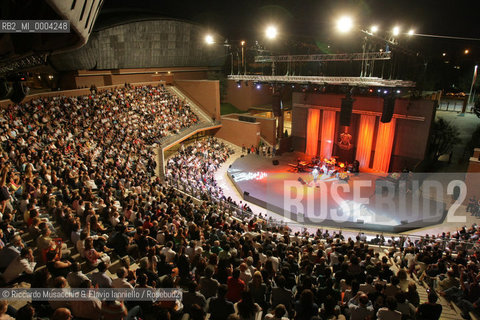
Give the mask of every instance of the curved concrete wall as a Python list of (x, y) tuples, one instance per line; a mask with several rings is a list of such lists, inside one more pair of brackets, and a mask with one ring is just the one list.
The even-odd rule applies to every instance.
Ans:
[(220, 45), (207, 46), (203, 41), (206, 31), (199, 26), (191, 23), (175, 20), (155, 20), (134, 22), (111, 27), (92, 33), (87, 44), (81, 48), (75, 51), (51, 56), (50, 63), (59, 71), (84, 70), (99, 69), (97, 70), (130, 68), (167, 67), (204, 66), (221, 66), (224, 61), (224, 47)]

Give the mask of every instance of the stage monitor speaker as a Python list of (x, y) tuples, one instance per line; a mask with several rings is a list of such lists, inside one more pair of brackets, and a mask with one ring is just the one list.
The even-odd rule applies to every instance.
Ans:
[(299, 177), (298, 180), (302, 185), (305, 185), (307, 183), (301, 178), (303, 177)]
[(244, 197), (245, 197), (249, 196), (249, 192), (245, 191), (244, 192)]
[(402, 220), (400, 221), (402, 225), (408, 224), (408, 220)]
[(389, 123), (393, 117), (395, 104), (396, 98), (393, 96), (385, 96), (384, 99), (383, 109), (381, 118), (381, 122), (384, 123)]
[(357, 218), (356, 223), (360, 224), (364, 224), (364, 220), (358, 219)]
[(347, 94), (345, 98), (342, 99), (340, 115), (340, 125), (343, 126), (350, 126), (351, 124), (351, 119), (354, 99), (348, 94)]
[(281, 108), (281, 97), (279, 93), (275, 93), (277, 94), (273, 95), (272, 104), (272, 108), (274, 116), (278, 117), (282, 115)]
[(278, 160), (274, 160), (273, 159), (272, 164), (276, 166), (277, 165), (279, 165), (279, 161)]

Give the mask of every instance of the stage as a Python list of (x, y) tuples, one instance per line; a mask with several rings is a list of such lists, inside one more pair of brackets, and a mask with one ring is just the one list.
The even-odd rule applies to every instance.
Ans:
[[(348, 180), (344, 181), (335, 176), (320, 174), (315, 184), (311, 172), (295, 172), (290, 164), (296, 164), (298, 158), (307, 159), (303, 153), (287, 153), (274, 159), (251, 154), (240, 157), (227, 169), (227, 174), (244, 199), (295, 222), (311, 226), (361, 229), (384, 232), (401, 232), (442, 223), (447, 213), (443, 198), (434, 199), (424, 196), (421, 187), (410, 181), (404, 183), (387, 179), (385, 175), (370, 173), (348, 174)], [(278, 160), (278, 165), (273, 165), (272, 160)]]

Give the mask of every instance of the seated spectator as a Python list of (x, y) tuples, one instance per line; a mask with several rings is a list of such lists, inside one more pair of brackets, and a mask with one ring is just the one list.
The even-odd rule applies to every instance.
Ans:
[(232, 274), (232, 276), (228, 277), (227, 283), (228, 289), (227, 295), (226, 296), (229, 301), (234, 302), (238, 302), (241, 298), (241, 297), (242, 292), (246, 289), (245, 283), (241, 280), (239, 278), (240, 274), (240, 270), (239, 269), (235, 269)]
[(313, 317), (317, 316), (319, 307), (314, 301), (314, 296), (312, 290), (306, 289), (300, 294), (300, 299), (295, 302), (295, 320), (309, 320)]
[(32, 320), (36, 319), (35, 317), (36, 313), (35, 310), (31, 304), (28, 303), (19, 309), (18, 310), (15, 317), (16, 320)]
[(7, 312), (8, 304), (6, 300), (0, 300), (0, 320), (12, 320), (16, 319), (7, 314)]
[(278, 305), (280, 304), (284, 306), (290, 314), (292, 310), (292, 303), (293, 295), (291, 290), (285, 288), (286, 281), (284, 276), (278, 276), (276, 282), (276, 287), (272, 287), (271, 298), (271, 304), (272, 308), (274, 308)]
[[(97, 320), (101, 319), (102, 315), (102, 306), (101, 302), (98, 298), (94, 297), (87, 297), (86, 299), (71, 301), (71, 310), (74, 317), (93, 320)], [(86, 289), (93, 288), (90, 281), (87, 280), (81, 283), (80, 288)]]
[(348, 306), (350, 314), (350, 320), (358, 320), (369, 319), (373, 317), (374, 311), (373, 306), (366, 294), (362, 292), (358, 292), (357, 294), (348, 301)]
[(220, 284), (217, 280), (212, 278), (213, 274), (213, 272), (212, 268), (207, 267), (205, 270), (205, 275), (200, 278), (199, 285), (199, 290), (202, 295), (207, 299), (216, 295), (217, 290)]
[(73, 319), (72, 314), (68, 308), (59, 308), (54, 311), (54, 312), (51, 319), (54, 320), (69, 320)]
[(197, 283), (193, 280), (188, 286), (188, 290), (187, 292), (183, 292), (183, 300), (184, 310), (186, 313), (190, 313), (192, 305), (197, 305), (201, 307), (202, 309), (205, 308), (206, 304), (206, 300), (204, 296), (199, 292), (197, 290)]
[(403, 292), (399, 292), (395, 297), (397, 301), (397, 310), (401, 312), (402, 314), (402, 318), (403, 320), (408, 319), (414, 319), (416, 310), (414, 306), (407, 300), (406, 299), (406, 294)]
[(419, 306), (420, 302), (420, 300), (416, 285), (416, 284), (412, 282), (412, 283), (409, 284), (407, 293), (406, 294), (406, 298), (411, 304), (417, 308)]
[(402, 314), (401, 312), (396, 310), (397, 308), (397, 302), (394, 297), (389, 296), (386, 300), (386, 307), (383, 307), (378, 310), (377, 315), (377, 319), (380, 320), (401, 320), (402, 318)]
[(57, 251), (56, 251), (51, 250), (46, 253), (46, 261), (47, 259), (46, 265), (47, 269), (53, 277), (64, 276), (62, 277), (67, 277), (68, 273), (72, 270), (70, 268), (72, 264), (70, 261), (66, 260), (61, 260)]
[(127, 280), (128, 273), (126, 268), (124, 267), (122, 267), (118, 269), (116, 273), (117, 274), (117, 278), (113, 280), (111, 285), (113, 289), (114, 288), (124, 288), (133, 289), (133, 287), (131, 283)]
[(260, 271), (256, 271), (253, 275), (252, 280), (249, 285), (249, 290), (253, 298), (255, 303), (259, 304), (262, 308), (266, 308), (267, 306), (267, 286), (263, 281), (263, 277), (261, 272)]
[(30, 282), (32, 273), (33, 274), (36, 264), (34, 260), (33, 253), (32, 249), (28, 248), (22, 248), (20, 255), (13, 260), (6, 269), (2, 276), (6, 284), (7, 283), (11, 283), (15, 281), (20, 282)]
[(103, 262), (100, 262), (98, 266), (98, 272), (94, 272), (91, 276), (92, 285), (95, 287), (102, 288), (111, 288), (112, 286), (112, 280), (106, 273), (107, 269), (107, 265)]
[(66, 279), (68, 283), (71, 288), (79, 288), (79, 287), (83, 281), (88, 280), (89, 280), (87, 276), (81, 271), (80, 264), (77, 262), (73, 262), (70, 269), (71, 270), (68, 274)]
[(446, 278), (442, 280), (437, 283), (437, 288), (436, 288), (439, 292), (440, 293), (444, 292), (452, 288), (459, 288), (460, 284), (459, 280), (455, 277), (455, 274), (453, 270), (448, 270)]
[[(49, 303), (52, 309), (52, 310), (56, 310), (58, 308), (64, 308), (62, 307), (68, 308), (70, 304), (70, 302), (68, 301), (64, 301), (56, 299), (54, 300), (49, 300)], [(60, 277), (56, 277), (53, 281), (53, 288), (56, 289), (63, 289), (67, 287), (67, 281), (64, 277), (58, 276)]]
[(96, 251), (94, 247), (93, 246), (93, 238), (89, 237), (85, 239), (85, 247), (84, 254), (88, 262), (91, 266), (95, 267), (100, 263), (102, 262), (109, 266), (110, 262), (110, 257), (105, 253)]
[(217, 292), (217, 296), (210, 298), (207, 304), (207, 312), (211, 314), (210, 319), (213, 320), (224, 320), (230, 315), (235, 313), (234, 307), (233, 303), (227, 300), (226, 297), (227, 291), (228, 289), (226, 285), (219, 285)]
[(9, 244), (4, 247), (4, 248), (0, 250), (0, 270), (2, 271), (6, 269), (13, 260), (19, 256), (21, 251), (24, 246), (20, 236), (16, 234), (12, 239)]
[(101, 307), (102, 319), (105, 320), (121, 320), (125, 319), (128, 314), (127, 308), (125, 306), (122, 301), (115, 301), (105, 300), (101, 302)]
[(262, 308), (258, 304), (254, 302), (252, 297), (249, 291), (243, 291), (241, 295), (241, 300), (234, 304), (235, 315), (236, 313), (241, 320), (256, 320), (256, 314), (262, 311)]
[(286, 320), (290, 319), (285, 315), (287, 315), (287, 311), (284, 305), (280, 304), (279, 303), (272, 311), (272, 312), (267, 314), (264, 318), (264, 320)]
[(437, 320), (439, 319), (442, 312), (442, 305), (441, 305), (437, 303), (438, 297), (435, 292), (429, 292), (428, 295), (428, 301), (422, 304), (417, 308), (416, 315), (416, 319), (421, 320)]

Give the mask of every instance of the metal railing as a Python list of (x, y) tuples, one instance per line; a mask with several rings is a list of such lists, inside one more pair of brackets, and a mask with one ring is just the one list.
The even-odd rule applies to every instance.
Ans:
[(177, 133), (173, 135), (166, 136), (156, 140), (157, 145), (162, 148), (167, 146), (177, 141), (182, 139), (184, 137), (198, 130), (205, 129), (212, 127), (217, 126), (221, 124), (219, 120), (214, 122), (200, 122), (196, 124), (182, 129)]

